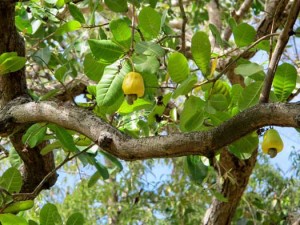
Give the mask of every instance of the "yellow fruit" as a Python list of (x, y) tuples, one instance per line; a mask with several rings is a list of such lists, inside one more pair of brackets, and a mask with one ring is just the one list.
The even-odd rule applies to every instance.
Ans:
[(283, 146), (283, 142), (280, 136), (277, 131), (273, 129), (270, 129), (266, 131), (264, 135), (262, 145), (262, 149), (265, 154), (269, 154), (271, 158), (275, 157), (277, 154), (278, 153), (282, 151), (284, 144)]
[(137, 98), (138, 97), (142, 97), (144, 94), (145, 89), (144, 86), (143, 78), (140, 73), (135, 72), (131, 72), (127, 74), (126, 74), (123, 81), (122, 88), (123, 91), (126, 96), (127, 103), (131, 105)]

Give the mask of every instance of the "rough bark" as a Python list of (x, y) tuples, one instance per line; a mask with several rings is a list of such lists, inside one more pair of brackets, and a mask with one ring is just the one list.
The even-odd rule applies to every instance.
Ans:
[[(256, 159), (256, 154), (253, 154), (249, 160), (242, 161), (232, 155), (227, 151), (223, 151), (221, 155), (221, 168), (224, 169), (219, 176), (223, 178), (225, 172), (230, 170), (230, 173), (235, 182), (227, 178), (221, 186), (221, 193), (228, 198), (228, 202), (222, 202), (216, 199), (214, 199), (210, 207), (207, 211), (203, 223), (206, 225), (215, 225), (230, 224), (233, 216), (244, 191), (247, 186), (249, 178), (255, 165)], [(269, 93), (274, 75), (280, 58), (289, 38), (289, 31), (291, 31), (296, 18), (299, 12), (299, 1), (295, 1), (286, 23), (283, 31), (279, 37), (279, 41), (277, 43), (274, 54), (270, 53), (272, 56), (264, 85), (264, 87), (260, 101), (262, 103), (267, 102), (269, 97)], [(285, 12), (287, 6), (288, 0), (276, 0), (267, 2), (267, 10), (265, 16), (258, 27), (257, 38), (259, 38), (267, 34), (275, 32), (282, 24), (283, 19), (287, 16)], [(228, 70), (226, 75), (232, 84), (239, 83), (243, 86), (243, 77), (235, 75), (233, 68), (236, 66), (233, 64)], [(244, 58), (249, 59), (256, 54), (252, 52), (243, 55)], [(224, 34), (228, 39), (231, 32)], [(246, 4), (245, 7), (249, 7)], [(225, 65), (227, 64), (225, 59)]]
[(87, 136), (103, 149), (119, 158), (126, 160), (139, 160), (151, 158), (173, 157), (197, 154), (211, 158), (217, 150), (254, 131), (263, 126), (272, 125), (292, 127), (300, 127), (300, 104), (271, 103), (258, 105), (248, 109), (225, 122), (219, 126), (211, 130), (203, 132), (183, 133), (177, 133), (166, 136), (156, 136), (138, 139), (132, 138), (122, 133), (117, 129), (106, 123), (90, 112), (76, 107), (62, 105), (52, 102), (42, 102), (38, 103), (34, 102), (26, 103), (20, 105), (18, 101), (15, 106), (12, 101), (7, 107), (0, 112), (0, 136), (7, 135), (8, 131), (5, 129), (14, 127), (17, 129), (18, 125), (31, 122), (47, 122), (54, 123), (69, 129), (74, 130)]
[[(21, 170), (23, 181), (22, 192), (31, 192), (40, 182), (46, 174), (54, 168), (54, 161), (52, 153), (42, 157), (39, 153), (40, 150), (46, 143), (32, 149), (25, 147), (21, 140), (27, 126), (24, 126), (10, 136), (11, 142), (15, 149), (23, 160), (24, 164)], [(15, 25), (15, 1), (7, 1), (0, 1), (0, 31), (1, 29), (0, 38), (0, 54), (7, 52), (16, 52), (20, 56), (25, 56), (25, 43), (23, 38), (17, 31)], [(20, 96), (28, 98), (25, 73), (25, 68), (24, 68), (16, 72), (0, 76), (0, 108), (2, 108), (12, 100)], [(45, 185), (45, 189), (50, 187), (56, 182), (56, 175)]]

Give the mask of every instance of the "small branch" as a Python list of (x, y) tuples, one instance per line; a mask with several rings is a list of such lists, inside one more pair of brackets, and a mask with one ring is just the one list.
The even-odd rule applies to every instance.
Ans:
[(287, 44), (292, 30), (300, 10), (300, 1), (294, 1), (287, 19), (287, 21), (282, 32), (281, 33), (279, 37), (270, 62), (268, 68), (267, 74), (265, 78), (264, 84), (260, 98), (260, 103), (265, 103), (269, 101), (269, 96), (276, 69), (277, 69), (278, 64), (285, 48)]
[(181, 33), (181, 47), (180, 51), (185, 55), (186, 51), (186, 39), (185, 35), (186, 31), (186, 25), (188, 21), (184, 8), (183, 1), (181, 0), (179, 0), (179, 4), (181, 15), (183, 22), (182, 20)]
[(32, 193), (21, 193), (13, 194), (13, 198), (17, 201), (29, 199), (34, 199), (40, 192), (43, 188), (44, 185), (56, 172), (58, 170), (64, 165), (68, 162), (82, 154), (88, 151), (94, 144), (91, 145), (87, 147), (83, 150), (77, 153), (70, 157), (70, 153), (68, 153), (66, 158), (57, 166), (50, 172), (49, 172), (34, 190)]
[[(252, 4), (253, 0), (245, 0), (237, 11), (233, 13), (233, 17), (237, 23), (240, 21), (249, 10)], [(232, 31), (230, 27), (228, 26), (225, 30), (224, 32), (223, 39), (227, 41), (228, 41), (232, 33)]]
[(249, 46), (242, 52), (238, 55), (235, 58), (235, 59), (228, 63), (226, 67), (214, 78), (210, 80), (205, 81), (198, 85), (195, 85), (194, 88), (201, 86), (207, 83), (213, 82), (219, 79), (220, 79), (221, 76), (230, 70), (231, 66), (233, 65), (242, 57), (247, 53), (248, 53), (250, 49), (251, 49), (261, 42), (261, 41), (269, 38), (270, 37), (275, 36), (280, 34), (278, 33), (273, 33), (264, 36), (260, 38), (254, 42)]

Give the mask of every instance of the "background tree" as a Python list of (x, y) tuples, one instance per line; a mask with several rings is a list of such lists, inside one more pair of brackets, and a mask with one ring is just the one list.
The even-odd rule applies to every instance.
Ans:
[[(35, 214), (27, 214), (34, 220), (28, 221), (12, 214), (32, 207), (33, 199), (40, 198), (40, 191), (51, 188), (57, 181), (57, 169), (79, 167), (90, 165), (96, 169), (88, 181), (81, 181), (73, 194), (65, 198), (64, 205), (82, 213), (62, 213), (67, 224), (83, 224), (84, 216), (92, 223), (126, 224), (141, 221), (149, 224), (163, 222), (167, 218), (170, 223), (187, 224), (228, 224), (232, 221), (245, 224), (249, 221), (271, 223), (287, 222), (288, 210), (297, 205), (298, 198), (293, 196), (299, 186), (298, 180), (289, 180), (272, 168), (259, 167), (253, 172), (257, 159), (258, 137), (264, 132), (260, 128), (271, 126), (299, 127), (299, 104), (290, 102), (298, 96), (297, 75), (299, 60), (296, 36), (300, 34), (296, 24), (300, 6), (300, 1), (277, 0), (265, 2), (255, 1), (122, 1), (79, 1), (53, 0), (20, 2), (13, 0), (1, 0), (0, 5), (0, 91), (0, 130), (3, 158), (7, 166), (1, 178), (1, 209), (0, 220), (2, 224), (37, 224)], [(145, 88), (144, 96), (135, 100), (133, 104), (127, 104), (122, 89), (122, 83), (126, 74), (132, 71), (141, 73)], [(140, 175), (146, 174), (159, 162), (172, 168), (171, 181), (157, 184), (157, 191), (144, 190)], [(38, 221), (42, 224), (61, 224), (62, 219), (56, 206), (48, 202), (40, 211)], [(267, 56), (265, 61), (258, 64), (249, 60), (258, 55)], [(78, 195), (83, 199), (90, 196), (90, 202), (85, 206), (76, 202)], [(271, 184), (276, 185), (276, 194), (269, 195), (265, 192)], [(262, 169), (276, 179), (268, 181), (262, 178)], [(256, 177), (241, 201), (252, 173)], [(97, 198), (87, 189), (102, 184), (97, 190)], [(119, 159), (138, 162), (125, 165), (125, 169), (120, 173), (124, 165)], [(139, 161), (153, 158), (166, 158), (158, 161)], [(289, 196), (282, 195), (289, 190)]]

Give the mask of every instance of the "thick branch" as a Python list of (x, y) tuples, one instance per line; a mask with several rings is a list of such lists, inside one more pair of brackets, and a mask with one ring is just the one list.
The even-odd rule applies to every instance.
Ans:
[[(214, 129), (205, 132), (183, 133), (173, 134), (169, 136), (159, 136), (137, 139), (126, 136), (116, 129), (89, 112), (75, 107), (63, 106), (53, 102), (43, 102), (39, 103), (31, 102), (26, 104), (12, 106), (6, 112), (0, 114), (0, 125), (4, 121), (12, 123), (9, 126), (31, 122), (45, 122), (54, 123), (69, 129), (74, 130), (85, 135), (98, 144), (103, 149), (119, 158), (126, 160), (138, 160), (151, 158), (170, 157), (197, 154), (209, 157), (213, 156), (218, 149), (229, 144), (251, 132), (261, 127), (268, 125), (272, 125), (296, 127), (300, 127), (300, 105), (296, 104), (271, 103), (258, 105), (247, 110), (241, 113)], [(0, 130), (0, 135), (4, 134), (8, 131)]]

